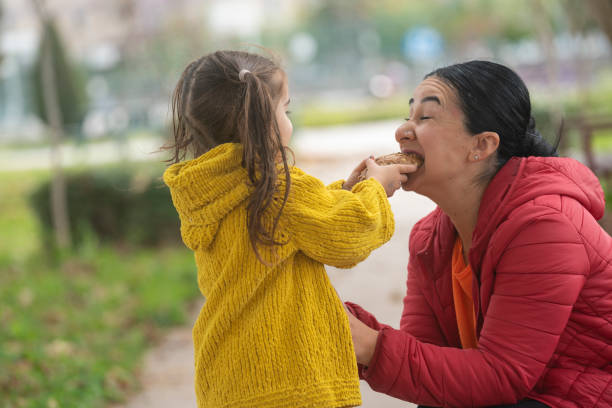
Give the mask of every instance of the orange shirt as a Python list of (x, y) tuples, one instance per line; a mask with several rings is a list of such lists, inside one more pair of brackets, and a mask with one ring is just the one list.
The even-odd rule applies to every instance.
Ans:
[(457, 236), (453, 251), (452, 260), (452, 281), (453, 295), (457, 321), (461, 343), (464, 349), (477, 347), (476, 328), (475, 314), (472, 293), (472, 270), (469, 264), (465, 264), (462, 253), (463, 251), (461, 239)]

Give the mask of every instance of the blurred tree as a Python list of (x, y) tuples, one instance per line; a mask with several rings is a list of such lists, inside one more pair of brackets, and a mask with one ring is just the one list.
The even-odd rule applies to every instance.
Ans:
[(334, 59), (336, 56), (349, 53), (357, 53), (357, 38), (360, 30), (369, 24), (368, 23), (363, 12), (365, 8), (366, 1), (362, 0), (332, 0), (327, 2), (322, 2), (319, 7), (313, 8), (305, 20), (305, 30), (311, 33), (317, 41), (318, 47), (318, 54), (323, 59)]
[[(430, 26), (440, 32), (448, 46), (448, 51), (456, 50), (457, 54), (463, 54), (466, 48), (476, 42), (491, 43), (495, 44), (502, 41), (516, 42), (532, 35), (533, 28), (530, 24), (529, 2), (522, 0), (493, 2), (484, 0), (414, 0), (410, 2), (397, 2), (393, 0), (380, 0), (376, 2), (368, 2), (368, 14), (372, 16), (377, 30), (381, 35), (383, 53), (388, 56), (401, 56), (401, 40), (404, 33), (412, 27), (419, 26)], [(450, 60), (454, 57), (449, 55)]]
[[(50, 78), (54, 85), (56, 94), (55, 100), (59, 109), (59, 126), (65, 131), (67, 127), (78, 127), (83, 120), (86, 110), (86, 94), (83, 82), (76, 71), (75, 67), (71, 66), (69, 59), (65, 51), (61, 38), (53, 20), (50, 16), (45, 14), (40, 18), (41, 28), (41, 39), (38, 52), (33, 69), (33, 97), (35, 114), (48, 125), (52, 127), (52, 107), (48, 106), (45, 99), (46, 86), (44, 82), (44, 76), (45, 64), (50, 64), (53, 72)], [(38, 4), (41, 0), (32, 0)]]
[[(558, 52), (555, 42), (555, 36), (553, 20), (550, 18), (554, 14), (545, 0), (533, 0), (531, 3), (531, 8), (533, 12), (533, 20), (541, 50), (543, 51), (548, 83), (548, 91), (551, 96), (548, 109), (551, 121), (554, 126), (561, 126), (563, 113), (562, 114), (561, 98), (559, 98), (560, 84), (560, 68)], [(562, 152), (566, 147), (564, 138), (560, 147)]]
[(52, 181), (51, 192), (51, 210), (55, 232), (56, 245), (60, 248), (68, 248), (71, 244), (70, 228), (66, 198), (66, 190), (65, 179), (62, 171), (60, 146), (64, 131), (65, 118), (73, 119), (77, 117), (70, 104), (79, 102), (70, 98), (75, 96), (72, 90), (62, 92), (61, 87), (66, 86), (71, 89), (69, 85), (71, 81), (66, 58), (62, 50), (58, 34), (53, 25), (52, 21), (41, 0), (31, 0), (35, 9), (41, 26), (41, 37), (39, 53), (34, 71), (36, 73), (34, 80), (38, 104), (39, 115), (48, 126), (51, 142)]
[(210, 50), (207, 28), (198, 16), (186, 15), (188, 11), (197, 14), (197, 10), (184, 10), (181, 6), (184, 2), (180, 2), (167, 13), (160, 24), (144, 27), (138, 12), (135, 0), (121, 0), (114, 3), (118, 14), (124, 19), (129, 27), (120, 45), (121, 53), (121, 62), (111, 70), (104, 73), (109, 80), (112, 93), (120, 99), (131, 99), (136, 95), (149, 98), (161, 97), (166, 98), (173, 88), (180, 74), (188, 62), (199, 57)]
[[(318, 46), (317, 60), (324, 63), (339, 55), (358, 51), (358, 38), (361, 33), (368, 30), (376, 33), (380, 40), (379, 53), (385, 58), (404, 59), (403, 42), (406, 33), (415, 27), (431, 27), (440, 33), (446, 45), (445, 56), (451, 60), (455, 58), (454, 52), (458, 55), (464, 55), (468, 49), (476, 44), (488, 45), (494, 47), (502, 43), (521, 41), (534, 35), (534, 29), (531, 17), (530, 0), (500, 0), (493, 2), (486, 0), (413, 0), (409, 2), (399, 2), (395, 0), (329, 0), (307, 9), (301, 30), (308, 32), (316, 38)], [(556, 30), (557, 22), (555, 18), (553, 22)]]
[[(3, 21), (3, 7), (1, 1), (0, 4), (0, 22)], [(1, 65), (3, 58), (3, 56), (0, 52), (0, 63)]]
[[(600, 30), (599, 25), (590, 12), (588, 7), (584, 7), (583, 3), (572, 0), (564, 0), (562, 4), (568, 22), (568, 26), (573, 36), (582, 40), (588, 34), (593, 31)], [(584, 55), (585, 51), (582, 46), (574, 55), (573, 65), (577, 75), (577, 81), (578, 97), (580, 101), (580, 105), (585, 107), (590, 105), (590, 98), (589, 83), (591, 79), (590, 74), (592, 67), (592, 62), (587, 59)]]
[(593, 18), (588, 8), (589, 7), (584, 7), (584, 4), (573, 0), (563, 0), (561, 4), (565, 12), (565, 16), (568, 21), (570, 30), (575, 34), (583, 34), (593, 30), (594, 28), (598, 27), (598, 23)]
[(612, 0), (587, 0), (587, 4), (590, 11), (592, 15), (598, 22), (602, 30), (607, 36), (610, 42), (612, 43)]

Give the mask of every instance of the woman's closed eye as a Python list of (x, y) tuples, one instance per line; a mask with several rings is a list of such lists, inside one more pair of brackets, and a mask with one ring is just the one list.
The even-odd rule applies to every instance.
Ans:
[[(430, 119), (433, 117), (429, 116), (420, 116), (419, 119), (420, 120), (422, 120), (420, 121)], [(408, 117), (403, 119), (406, 121), (409, 121), (414, 120), (410, 117)]]

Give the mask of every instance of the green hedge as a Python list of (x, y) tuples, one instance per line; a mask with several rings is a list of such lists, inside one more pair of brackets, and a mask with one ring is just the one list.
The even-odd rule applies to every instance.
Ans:
[[(159, 173), (153, 175), (151, 171), (137, 171), (124, 168), (92, 169), (67, 174), (66, 179), (67, 201), (72, 238), (75, 248), (86, 239), (93, 237), (101, 242), (110, 242), (140, 246), (155, 246), (165, 244), (180, 244), (180, 223), (168, 189), (159, 178)], [(53, 245), (53, 230), (50, 200), (51, 180), (40, 185), (31, 195), (30, 202), (42, 228), (45, 245)]]

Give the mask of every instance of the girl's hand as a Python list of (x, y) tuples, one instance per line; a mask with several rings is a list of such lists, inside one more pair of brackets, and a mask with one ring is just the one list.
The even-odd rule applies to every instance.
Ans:
[(354, 316), (345, 306), (349, 321), (357, 362), (365, 366), (368, 366), (371, 360), (375, 350), (378, 336), (378, 331), (371, 328)]
[[(359, 176), (362, 171), (366, 168), (366, 161), (369, 159), (364, 159), (364, 160), (360, 162), (358, 166), (353, 170), (349, 176), (345, 181), (342, 187), (343, 189), (351, 191), (353, 187), (359, 180)], [(371, 159), (375, 156), (370, 156)]]
[(418, 167), (414, 164), (397, 164), (382, 166), (378, 165), (371, 157), (365, 161), (367, 169), (367, 174), (368, 178), (375, 178), (383, 186), (388, 197), (392, 196), (396, 190), (400, 188), (402, 184), (408, 181), (408, 174), (416, 171)]

